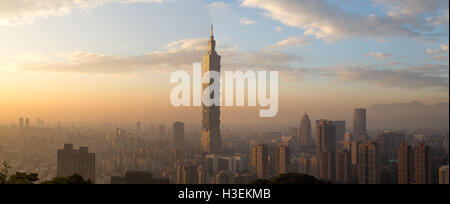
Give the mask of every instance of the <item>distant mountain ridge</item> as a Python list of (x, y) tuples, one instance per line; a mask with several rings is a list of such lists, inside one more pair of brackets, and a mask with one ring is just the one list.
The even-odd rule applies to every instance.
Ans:
[(409, 103), (378, 104), (371, 105), (367, 109), (367, 126), (374, 129), (395, 129), (418, 128), (429, 128), (447, 130), (449, 129), (449, 102), (444, 102), (433, 105), (427, 105), (417, 101), (413, 101)]

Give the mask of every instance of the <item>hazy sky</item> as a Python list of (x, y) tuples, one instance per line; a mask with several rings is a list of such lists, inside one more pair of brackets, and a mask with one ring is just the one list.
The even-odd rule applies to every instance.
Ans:
[(344, 113), (350, 115), (353, 108), (367, 106), (371, 104), (419, 101), (430, 104), (448, 101), (449, 95), (449, 5), (448, 0), (313, 0), (231, 0), (223, 1), (201, 0), (0, 0), (0, 122), (14, 121), (21, 116), (49, 118), (47, 120), (86, 121), (103, 120), (106, 113), (111, 120), (166, 122), (181, 120), (195, 122), (200, 119), (200, 108), (174, 108), (169, 105), (169, 94), (174, 85), (169, 83), (169, 75), (176, 69), (190, 70), (193, 62), (199, 62), (206, 49), (210, 26), (214, 23), (219, 52), (223, 57), (223, 69), (228, 70), (243, 69), (280, 71), (280, 115), (273, 119), (255, 119), (258, 115), (257, 109), (227, 108), (222, 119), (226, 123), (268, 123), (298, 120), (304, 112), (321, 117), (335, 119)]

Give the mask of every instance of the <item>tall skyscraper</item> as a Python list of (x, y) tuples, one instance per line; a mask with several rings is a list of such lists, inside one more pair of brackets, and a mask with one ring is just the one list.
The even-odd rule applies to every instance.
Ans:
[(318, 157), (317, 156), (309, 155), (303, 155), (299, 157), (299, 173), (316, 177), (320, 177), (320, 162)]
[(414, 160), (415, 166), (415, 183), (418, 184), (432, 184), (432, 168), (431, 155), (431, 151), (430, 147), (425, 144), (425, 142), (420, 142), (415, 151), (415, 156)]
[(84, 179), (88, 179), (95, 183), (95, 153), (89, 153), (88, 147), (80, 147), (79, 150), (74, 150), (72, 144), (65, 144), (63, 150), (58, 150), (57, 155), (57, 177), (67, 177), (71, 176), (75, 173), (81, 175)]
[(176, 146), (182, 146), (184, 142), (185, 126), (185, 124), (181, 122), (175, 122), (173, 125), (173, 137), (174, 141), (173, 141)]
[(333, 121), (322, 120), (321, 119), (316, 128), (316, 134), (317, 152), (319, 153), (323, 151), (331, 151), (335, 152), (336, 148), (335, 128), (333, 125)]
[(24, 118), (19, 118), (19, 129), (23, 129), (24, 127)]
[(352, 182), (352, 167), (351, 152), (348, 150), (341, 150), (336, 153), (336, 181), (340, 183), (344, 183), (348, 184)]
[(359, 145), (358, 150), (358, 164), (359, 180), (359, 184), (380, 184), (380, 172), (379, 155), (378, 144), (374, 142), (366, 142)]
[(268, 161), (268, 152), (269, 150), (267, 145), (263, 144), (258, 144), (260, 145), (253, 146), (252, 149), (252, 156), (251, 165), (253, 173), (257, 174), (259, 179), (267, 178), (268, 176), (268, 170), (269, 166)]
[(311, 139), (312, 135), (311, 126), (311, 122), (309, 117), (307, 113), (306, 112), (303, 116), (299, 129), (299, 135), (298, 133), (299, 139), (299, 141), (298, 142), (300, 146), (307, 146), (311, 145)]
[(116, 128), (116, 137), (117, 139), (123, 137), (124, 135), (124, 130), (121, 128)]
[(27, 118), (25, 120), (25, 127), (28, 128), (30, 127), (30, 120), (31, 119)]
[(319, 155), (320, 161), (320, 178), (325, 179), (331, 180), (335, 180), (336, 167), (336, 163), (335, 159), (336, 157), (336, 153), (332, 151), (322, 150)]
[(346, 150), (351, 151), (351, 143), (353, 138), (351, 133), (347, 132), (346, 134), (345, 132), (344, 139), (344, 149), (348, 149)]
[(181, 178), (181, 182), (178, 184), (198, 184), (198, 174), (197, 169), (195, 165), (190, 163), (187, 163), (180, 166), (181, 169), (180, 169), (176, 171), (182, 175), (177, 175), (177, 178)]
[(136, 134), (140, 134), (141, 132), (141, 122), (137, 122), (136, 125)]
[[(214, 105), (210, 107), (203, 105), (202, 120), (202, 132), (201, 145), (204, 151), (211, 153), (221, 153), (221, 144), (220, 121), (220, 106)], [(213, 32), (213, 28), (211, 25), (211, 33), (208, 52), (203, 58), (202, 63), (202, 71), (203, 75), (211, 71), (215, 71), (220, 73), (221, 67), (221, 56), (218, 55), (215, 49), (216, 43)], [(214, 82), (211, 78), (209, 83), (202, 83), (203, 91), (208, 91), (207, 88)]]
[(316, 130), (317, 154), (320, 160), (320, 177), (323, 179), (335, 180), (335, 157), (336, 147), (335, 128), (332, 121), (321, 120), (317, 125)]
[(413, 179), (413, 151), (411, 147), (411, 146), (406, 143), (402, 143), (399, 149), (398, 150), (398, 184), (412, 184), (414, 180)]
[(366, 129), (366, 109), (356, 109), (354, 110), (353, 119), (353, 134), (354, 136), (365, 135), (367, 134)]
[(167, 138), (166, 139), (167, 135), (167, 132), (165, 126), (166, 125), (160, 125), (159, 128), (159, 139), (162, 140), (166, 140)]
[(276, 167), (275, 171), (275, 175), (279, 176), (277, 175), (285, 174), (289, 173), (291, 161), (291, 152), (290, 148), (286, 145), (279, 145), (275, 150), (276, 152), (277, 153), (273, 155), (276, 157), (273, 162), (275, 162), (275, 167)]
[(445, 165), (447, 166), (443, 166), (439, 168), (439, 184), (449, 184), (449, 165)]
[(381, 163), (388, 163), (388, 161), (397, 160), (398, 158), (398, 150), (403, 142), (405, 142), (405, 136), (406, 135), (392, 132), (385, 132), (377, 136), (377, 143), (379, 144), (380, 150), (380, 158)]
[(288, 137), (291, 137), (292, 143), (291, 148), (296, 152), (298, 151), (300, 144), (299, 132), (299, 128), (295, 127), (292, 127), (288, 129), (287, 134)]
[(210, 184), (210, 180), (212, 173), (211, 171), (206, 168), (205, 167), (204, 165), (200, 165), (197, 170), (198, 184)]
[(333, 125), (335, 128), (335, 133), (336, 141), (344, 141), (344, 137), (346, 132), (346, 122), (344, 121), (333, 121)]

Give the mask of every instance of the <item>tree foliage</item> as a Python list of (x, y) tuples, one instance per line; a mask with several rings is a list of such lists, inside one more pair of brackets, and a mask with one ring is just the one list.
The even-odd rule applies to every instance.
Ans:
[(7, 182), (8, 178), (7, 176), (10, 169), (11, 168), (7, 162), (3, 162), (1, 166), (0, 167), (0, 184), (5, 184)]
[(17, 172), (14, 174), (9, 176), (9, 172), (11, 168), (11, 167), (7, 162), (3, 162), (2, 166), (0, 168), (0, 184), (33, 184), (40, 179), (39, 178), (38, 174), (34, 173), (29, 173)]
[(13, 175), (11, 175), (6, 183), (7, 184), (34, 184), (37, 180), (38, 182), (39, 178), (38, 174), (34, 173), (27, 173), (17, 172)]
[[(27, 173), (17, 172), (13, 175), (9, 175), (9, 174), (11, 167), (7, 162), (3, 162), (1, 166), (0, 167), (0, 184), (35, 184), (39, 179), (39, 175), (35, 173)], [(94, 183), (89, 180), (85, 180), (82, 176), (78, 174), (75, 174), (69, 177), (57, 177), (51, 180), (45, 181), (40, 184), (92, 184)]]
[(94, 183), (89, 180), (85, 180), (81, 175), (77, 174), (73, 174), (72, 176), (68, 177), (57, 177), (51, 180), (42, 182), (41, 184), (92, 184)]

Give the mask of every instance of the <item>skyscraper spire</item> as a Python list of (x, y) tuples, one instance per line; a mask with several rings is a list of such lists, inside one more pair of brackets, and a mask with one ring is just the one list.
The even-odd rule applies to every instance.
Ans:
[[(221, 124), (220, 117), (221, 114), (220, 109), (220, 105), (207, 106), (203, 105), (202, 118), (202, 133), (201, 144), (202, 148), (205, 152), (217, 154), (222, 152), (220, 124)], [(220, 64), (221, 60), (221, 56), (217, 53), (215, 49), (216, 45), (216, 41), (214, 39), (213, 25), (211, 25), (211, 35), (209, 43), (209, 49), (207, 55), (203, 56), (202, 63), (202, 73), (203, 75), (211, 71), (215, 71), (220, 73), (221, 69), (221, 65)], [(211, 80), (208, 82), (202, 83), (203, 90), (208, 91), (210, 85), (214, 82)]]
[(212, 23), (211, 25), (211, 34), (210, 38), (209, 47), (208, 53), (210, 54), (215, 53), (215, 49), (216, 43), (214, 37), (214, 28)]
[(213, 27), (214, 29), (213, 24), (211, 24), (211, 37), (215, 36), (214, 35), (214, 31), (213, 33), (214, 30)]

